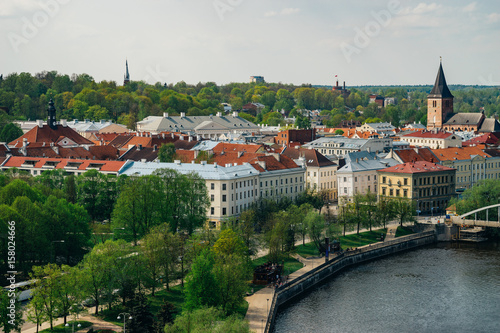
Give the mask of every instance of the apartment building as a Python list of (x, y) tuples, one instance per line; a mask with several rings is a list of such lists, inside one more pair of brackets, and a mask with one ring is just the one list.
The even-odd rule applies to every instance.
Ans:
[(392, 166), (378, 171), (378, 195), (389, 198), (397, 198), (399, 197), (412, 199), (415, 203), (417, 212), (424, 214), (443, 214), (450, 200), (455, 194), (455, 186), (456, 170), (439, 164), (421, 161), (416, 161)]
[(352, 139), (340, 136), (333, 137), (323, 137), (306, 144), (302, 147), (309, 148), (313, 148), (330, 159), (335, 156), (342, 157), (349, 153), (360, 151), (366, 151), (371, 152), (382, 151), (389, 149), (393, 146), (393, 141), (389, 138)]

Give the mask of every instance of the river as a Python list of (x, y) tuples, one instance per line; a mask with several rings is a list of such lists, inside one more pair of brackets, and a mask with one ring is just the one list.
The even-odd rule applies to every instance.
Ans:
[(455, 243), (448, 243), (426, 247), (392, 256), (348, 269), (292, 304), (280, 309), (275, 324), (275, 333), (294, 332), (306, 333), (311, 332), (384, 332), (500, 332), (500, 245), (492, 243), (475, 244)]

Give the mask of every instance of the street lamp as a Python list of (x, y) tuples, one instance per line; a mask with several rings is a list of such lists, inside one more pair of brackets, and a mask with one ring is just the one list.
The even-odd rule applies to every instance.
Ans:
[[(75, 322), (73, 320), (72, 325), (72, 332), (74, 333)], [(79, 324), (78, 322), (77, 328), (80, 328), (81, 326), (80, 322)], [(69, 323), (67, 323), (66, 322), (65, 327), (69, 327)]]
[(269, 299), (267, 299), (267, 311), (266, 313), (267, 319), (269, 315), (268, 304)]
[(117, 318), (119, 320), (121, 320), (121, 315), (123, 315), (124, 329), (124, 333), (126, 332), (126, 319), (127, 319), (126, 317), (128, 316), (128, 319), (131, 320), (132, 320), (132, 316), (128, 313), (122, 312), (124, 313), (120, 313)]

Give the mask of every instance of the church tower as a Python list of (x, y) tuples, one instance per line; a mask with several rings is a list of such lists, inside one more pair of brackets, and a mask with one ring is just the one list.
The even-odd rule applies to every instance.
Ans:
[(444, 74), (441, 61), (434, 86), (428, 97), (427, 129), (440, 129), (443, 125), (453, 114), (453, 97), (447, 85)]
[(124, 76), (124, 85), (127, 85), (130, 81), (130, 79), (128, 67), (128, 62), (126, 59), (126, 72)]
[(47, 123), (50, 128), (54, 130), (57, 130), (56, 117), (56, 110), (54, 106), (54, 103), (52, 99), (50, 99), (49, 104), (48, 111), (47, 109), (48, 113)]

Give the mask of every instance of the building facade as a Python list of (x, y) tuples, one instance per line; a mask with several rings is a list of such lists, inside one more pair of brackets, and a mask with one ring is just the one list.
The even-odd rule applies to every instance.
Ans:
[(442, 165), (428, 162), (417, 161), (408, 163), (400, 164), (384, 169), (378, 171), (378, 193), (379, 197), (396, 198), (407, 198), (413, 200), (418, 213), (427, 214), (443, 214), (448, 206), (450, 199), (455, 196), (455, 180), (456, 170)]

